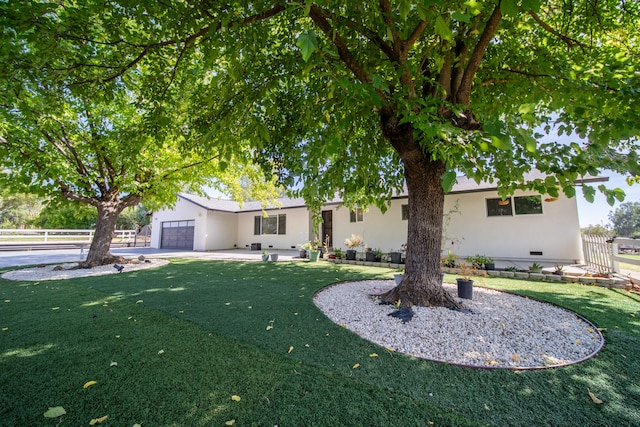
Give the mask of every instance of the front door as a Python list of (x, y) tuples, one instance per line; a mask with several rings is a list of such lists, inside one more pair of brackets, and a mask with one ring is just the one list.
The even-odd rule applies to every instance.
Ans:
[(322, 211), (322, 233), (321, 240), (323, 241), (323, 245), (328, 239), (328, 244), (329, 248), (333, 248), (333, 239), (332, 216), (332, 210), (328, 210), (326, 211)]

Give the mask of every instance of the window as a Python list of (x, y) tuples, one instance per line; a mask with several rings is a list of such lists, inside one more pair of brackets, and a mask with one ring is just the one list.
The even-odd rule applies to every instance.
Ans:
[(520, 197), (514, 197), (514, 207), (516, 215), (542, 214), (542, 203), (541, 196), (522, 196)]
[(511, 197), (504, 200), (500, 198), (492, 198), (490, 199), (486, 199), (487, 211), (487, 216), (512, 216), (512, 208)]
[(286, 235), (286, 214), (279, 214), (281, 215), (269, 216), (265, 217), (261, 216), (254, 216), (254, 235), (268, 234), (273, 235), (277, 234), (280, 235)]
[(402, 220), (408, 220), (408, 215), (409, 217), (408, 210), (408, 204), (404, 204), (401, 206), (402, 214), (401, 212), (402, 218), (401, 216)]
[(537, 195), (538, 196), (519, 196), (503, 200), (499, 198), (486, 199), (487, 209), (487, 216), (508, 216), (519, 215), (542, 214), (542, 203), (541, 196)]
[(358, 207), (350, 211), (350, 221), (351, 223), (362, 222), (364, 221), (363, 216), (363, 209)]

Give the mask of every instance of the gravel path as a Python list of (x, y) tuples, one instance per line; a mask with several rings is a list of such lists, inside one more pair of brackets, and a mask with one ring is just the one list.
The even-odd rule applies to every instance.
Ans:
[[(22, 281), (42, 281), (68, 279), (82, 277), (107, 275), (108, 274), (119, 274), (112, 264), (96, 267), (89, 269), (77, 269), (77, 263), (66, 263), (68, 264), (49, 265), (38, 267), (23, 268), (9, 271), (0, 275), (4, 279)], [(141, 262), (136, 260), (132, 260), (124, 266), (122, 273), (151, 268), (156, 268), (168, 264), (170, 261), (163, 259), (147, 259)], [(59, 265), (62, 269), (56, 269)]]
[[(320, 291), (315, 297), (315, 303), (332, 321), (345, 327), (366, 339), (394, 351), (426, 359), (454, 364), (488, 368), (528, 369), (559, 366), (579, 362), (596, 354), (604, 343), (602, 335), (593, 325), (570, 311), (548, 304), (510, 294), (474, 286), (473, 300), (461, 300), (471, 313), (460, 312), (445, 308), (415, 307), (413, 319), (406, 323), (388, 315), (396, 310), (393, 306), (379, 304), (375, 296), (394, 287), (393, 281), (365, 281), (338, 284)], [(456, 285), (444, 283), (445, 288), (455, 295)]]

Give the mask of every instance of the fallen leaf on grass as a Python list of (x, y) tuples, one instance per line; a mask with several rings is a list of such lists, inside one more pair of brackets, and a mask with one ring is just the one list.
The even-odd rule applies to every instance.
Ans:
[(272, 325), (268, 325), (266, 328), (267, 331), (273, 329), (273, 326)]
[(84, 384), (83, 388), (86, 389), (98, 383), (95, 381), (89, 381)]
[(6, 303), (10, 303), (11, 300), (7, 300), (9, 299), (3, 301)]
[(2, 331), (6, 331), (10, 328), (7, 327), (4, 327), (3, 326)]
[(361, 364), (357, 363), (353, 365), (352, 369), (356, 369), (360, 367), (360, 365)]
[(137, 304), (143, 303), (143, 300), (137, 300), (136, 303)]
[(94, 419), (92, 419), (89, 423), (89, 425), (94, 425), (102, 423), (107, 420), (108, 416), (108, 415), (100, 418)]
[(142, 427), (142, 425), (138, 423), (137, 423), (132, 426), (133, 427)]
[(377, 353), (373, 353), (368, 356), (370, 357), (378, 357), (378, 354)]
[(231, 400), (238, 402), (241, 401), (241, 397), (237, 395), (232, 395), (231, 398)]
[(235, 425), (235, 419), (233, 419), (225, 422), (225, 426), (231, 426)]
[(158, 353), (159, 355), (164, 354), (164, 350), (162, 349), (158, 351)]
[(294, 350), (294, 346), (290, 346), (288, 352), (289, 354)]
[(592, 401), (596, 404), (601, 404), (604, 402), (598, 398), (588, 389), (588, 394)]
[(113, 361), (110, 362), (110, 367), (114, 367), (118, 366), (118, 363)]
[(44, 417), (51, 418), (56, 418), (66, 414), (66, 413), (65, 409), (61, 406), (57, 406), (59, 407), (49, 407), (47, 411), (44, 413)]
[(51, 310), (55, 310), (53, 311), (58, 310), (61, 308), (59, 307), (52, 307)]

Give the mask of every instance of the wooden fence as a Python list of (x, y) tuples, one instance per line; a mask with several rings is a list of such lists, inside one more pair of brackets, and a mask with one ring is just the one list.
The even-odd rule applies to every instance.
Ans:
[(614, 238), (598, 235), (585, 235), (582, 236), (583, 251), (586, 265), (590, 268), (600, 273), (620, 273), (619, 262), (640, 266), (640, 260), (631, 259), (620, 256), (620, 251), (640, 251), (640, 240), (625, 238)]

